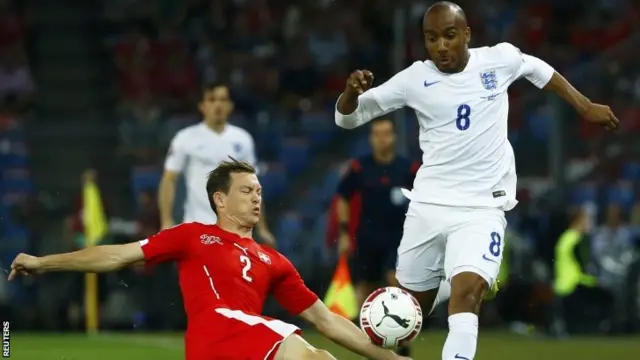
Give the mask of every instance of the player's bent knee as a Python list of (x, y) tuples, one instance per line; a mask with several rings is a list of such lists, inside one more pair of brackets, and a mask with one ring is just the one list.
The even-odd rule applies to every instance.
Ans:
[(337, 359), (327, 351), (326, 350), (316, 349), (315, 352), (314, 357), (308, 359), (319, 360), (333, 360)]
[(473, 271), (458, 271), (454, 273), (451, 279), (451, 296), (449, 304), (449, 313), (452, 314), (467, 312), (478, 313), (485, 293), (488, 289), (493, 280), (486, 274), (481, 274), (482, 271), (477, 269), (467, 269)]
[(303, 338), (296, 334), (292, 334), (283, 340), (279, 346), (273, 359), (276, 360), (328, 360), (335, 359), (331, 354), (324, 350), (317, 349), (304, 340)]
[(286, 360), (331, 360), (335, 359), (328, 351), (315, 348), (311, 347), (304, 350), (296, 356), (286, 357)]
[(487, 287), (491, 287), (497, 274), (493, 274), (493, 275), (482, 269), (480, 267), (468, 265), (469, 266), (459, 266), (453, 269), (451, 276), (453, 282), (453, 278), (460, 274), (466, 273), (471, 274), (470, 277), (476, 279), (470, 281), (479, 281), (484, 280), (487, 286)]

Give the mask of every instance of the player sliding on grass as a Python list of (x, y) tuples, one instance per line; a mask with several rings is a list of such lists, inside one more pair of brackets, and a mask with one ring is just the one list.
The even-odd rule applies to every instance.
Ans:
[(271, 248), (259, 245), (252, 238), (253, 227), (259, 222), (262, 199), (262, 189), (253, 167), (247, 163), (235, 161), (222, 163), (209, 174), (206, 186), (209, 203), (218, 217), (218, 225), (206, 225), (199, 223), (186, 223), (165, 230), (142, 241), (121, 245), (98, 246), (70, 253), (37, 257), (25, 254), (18, 255), (11, 267), (10, 280), (20, 274), (25, 275), (56, 271), (109, 272), (140, 262), (154, 264), (169, 261), (177, 261), (181, 289), (188, 321), (185, 339), (187, 360), (239, 359), (268, 360), (335, 359), (328, 352), (314, 348), (299, 336), (301, 330), (293, 325), (260, 315), (267, 295), (272, 294), (285, 309), (313, 324), (320, 333), (349, 349), (370, 359), (407, 359), (371, 344), (367, 336), (348, 320), (332, 313), (306, 286), (296, 270), (284, 256)]
[(434, 304), (449, 296), (449, 333), (442, 352), (442, 360), (472, 360), (475, 356), (478, 331), (478, 314), (484, 294), (495, 282), (502, 261), (503, 237), (506, 224), (504, 212), (515, 208), (516, 175), (514, 154), (507, 138), (508, 86), (523, 76), (537, 87), (556, 93), (574, 107), (584, 120), (615, 130), (619, 122), (609, 107), (593, 103), (579, 92), (548, 64), (538, 58), (524, 54), (511, 44), (503, 43), (490, 47), (468, 48), (471, 34), (461, 7), (449, 2), (438, 2), (427, 11), (423, 20), (423, 31), (429, 60), (416, 62), (381, 85), (370, 89), (374, 75), (365, 70), (352, 73), (337, 104), (336, 123), (341, 127), (351, 129), (392, 111), (406, 106), (414, 109), (420, 126), (419, 137), (423, 163), (417, 174), (412, 191), (405, 194), (411, 201), (405, 218), (403, 237), (399, 246), (396, 270), (397, 281), (419, 299), (423, 309), (432, 309)]

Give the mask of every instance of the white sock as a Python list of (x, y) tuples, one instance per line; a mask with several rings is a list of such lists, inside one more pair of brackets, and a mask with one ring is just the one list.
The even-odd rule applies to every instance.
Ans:
[(450, 298), (451, 290), (451, 285), (449, 281), (445, 280), (444, 280), (440, 283), (438, 291), (432, 307), (430, 311), (429, 310), (429, 315), (431, 315), (436, 307), (438, 305), (444, 302)]
[(448, 320), (449, 326), (449, 332), (442, 351), (442, 360), (473, 360), (476, 352), (478, 332), (478, 316), (472, 313), (460, 313), (449, 316)]

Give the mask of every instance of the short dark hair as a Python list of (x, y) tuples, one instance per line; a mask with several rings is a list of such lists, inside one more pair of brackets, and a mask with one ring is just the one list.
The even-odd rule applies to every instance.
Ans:
[(230, 96), (231, 94), (231, 89), (226, 83), (222, 82), (211, 82), (203, 85), (201, 89), (201, 95), (204, 100), (204, 98), (205, 94), (218, 88), (226, 88), (229, 92)]
[(387, 122), (389, 122), (391, 125), (393, 131), (395, 132), (396, 128), (396, 125), (394, 120), (390, 118), (386, 117), (378, 117), (380, 118), (376, 118), (371, 121), (371, 129), (376, 124)]
[(239, 161), (230, 157), (231, 161), (223, 161), (213, 170), (209, 173), (207, 178), (206, 189), (209, 202), (212, 209), (217, 216), (217, 211), (215, 203), (213, 200), (213, 194), (220, 191), (226, 194), (228, 193), (231, 185), (231, 174), (236, 173), (243, 173), (256, 174), (256, 168), (247, 162), (243, 161)]

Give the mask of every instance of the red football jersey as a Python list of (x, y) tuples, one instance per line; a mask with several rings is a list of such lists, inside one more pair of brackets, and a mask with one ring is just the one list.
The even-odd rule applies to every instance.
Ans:
[(188, 322), (190, 328), (201, 322), (210, 327), (207, 323), (208, 314), (212, 314), (216, 308), (225, 308), (233, 310), (240, 310), (248, 314), (261, 314), (266, 297), (270, 293), (290, 313), (297, 315), (311, 306), (318, 300), (317, 296), (309, 290), (292, 264), (280, 253), (249, 238), (244, 238), (226, 231), (215, 225), (206, 225), (194, 222), (179, 225), (156, 234), (141, 242), (146, 262), (152, 264), (168, 261), (176, 261), (178, 265), (179, 280)]

